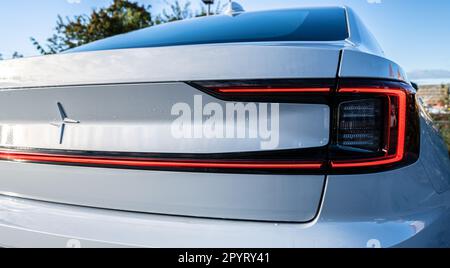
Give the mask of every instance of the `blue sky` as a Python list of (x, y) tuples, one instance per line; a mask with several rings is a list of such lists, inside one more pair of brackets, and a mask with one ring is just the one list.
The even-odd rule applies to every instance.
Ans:
[[(443, 69), (450, 70), (450, 1), (446, 0), (239, 0), (246, 10), (256, 10), (289, 7), (327, 5), (347, 5), (353, 8), (363, 19), (378, 39), (388, 56), (403, 66), (408, 71), (423, 69)], [(26, 56), (38, 55), (36, 51), (29, 40), (31, 36), (43, 41), (52, 34), (57, 15), (68, 16), (87, 13), (94, 8), (108, 5), (109, 0), (2, 0), (0, 6), (0, 52), (7, 59), (14, 51), (18, 51)], [(153, 5), (155, 11), (161, 10), (165, 5), (163, 0), (136, 0), (139, 2)], [(193, 7), (198, 7), (201, 0), (191, 0)]]

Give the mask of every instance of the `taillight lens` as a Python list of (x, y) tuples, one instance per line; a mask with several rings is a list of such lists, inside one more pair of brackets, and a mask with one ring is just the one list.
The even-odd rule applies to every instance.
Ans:
[[(282, 151), (266, 152), (264, 158), (291, 161), (295, 163), (300, 163), (313, 160), (317, 163), (323, 163), (316, 166), (317, 171), (330, 173), (367, 172), (410, 164), (418, 159), (420, 134), (419, 129), (419, 118), (416, 107), (415, 98), (415, 90), (409, 85), (403, 82), (356, 79), (340, 79), (337, 88), (334, 80), (267, 80), (245, 81), (211, 81), (190, 83), (195, 87), (223, 100), (229, 101), (258, 102), (283, 102), (328, 104), (331, 109), (330, 143), (325, 147)], [(248, 154), (253, 158), (257, 155)]]
[(337, 145), (344, 148), (353, 149), (357, 151), (370, 152), (377, 152), (383, 149), (382, 146), (382, 136), (384, 124), (382, 99), (381, 101), (379, 98), (367, 99), (350, 101), (346, 101), (339, 103), (338, 114)]
[[(405, 158), (405, 148), (407, 132), (408, 89), (403, 87), (374, 87), (372, 88), (359, 88), (355, 87), (349, 88), (343, 87), (338, 90), (338, 99), (357, 99), (355, 100), (346, 100), (339, 103), (338, 115), (338, 125), (336, 129), (336, 141), (337, 149), (333, 155), (331, 161), (331, 167), (335, 169), (350, 168), (373, 167), (395, 164), (401, 161)], [(415, 136), (419, 133), (411, 133)], [(349, 155), (349, 151), (354, 153)], [(415, 120), (412, 116), (411, 120)]]

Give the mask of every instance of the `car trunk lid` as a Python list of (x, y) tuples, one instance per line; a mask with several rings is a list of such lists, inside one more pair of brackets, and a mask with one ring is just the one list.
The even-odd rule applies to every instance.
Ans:
[[(330, 138), (330, 107), (324, 103), (293, 101), (238, 101), (223, 99), (192, 84), (207, 80), (245, 81), (264, 80), (303, 80), (314, 79), (333, 84), (339, 61), (339, 46), (320, 45), (316, 47), (309, 44), (304, 46), (247, 45), (237, 46), (190, 46), (174, 48), (158, 48), (78, 53), (10, 61), (0, 64), (0, 141), (2, 159), (15, 161), (0, 161), (1, 170), (0, 193), (46, 201), (111, 209), (186, 216), (249, 220), (307, 222), (314, 218), (319, 208), (325, 183), (325, 175), (320, 171), (322, 163), (300, 157), (296, 152), (307, 152), (327, 146)], [(148, 161), (153, 161), (162, 155), (164, 166), (148, 166)], [(174, 162), (182, 167), (166, 168)], [(164, 64), (154, 65), (164, 59), (168, 61)], [(133, 164), (146, 162), (146, 166)], [(281, 160), (278, 152), (285, 154)], [(179, 68), (188, 64), (191, 68)]]

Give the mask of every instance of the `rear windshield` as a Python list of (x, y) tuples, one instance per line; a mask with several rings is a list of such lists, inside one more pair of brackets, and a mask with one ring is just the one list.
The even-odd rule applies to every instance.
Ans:
[(68, 51), (86, 51), (130, 48), (153, 47), (200, 44), (247, 42), (294, 41), (335, 41), (347, 39), (348, 34), (345, 10), (341, 8), (317, 8), (313, 9), (296, 9), (250, 12), (245, 12), (235, 16), (221, 15), (200, 18), (164, 24), (116, 36), (88, 44)]

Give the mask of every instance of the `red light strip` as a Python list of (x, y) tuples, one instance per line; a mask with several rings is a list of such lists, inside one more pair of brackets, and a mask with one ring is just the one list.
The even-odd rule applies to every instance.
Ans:
[(326, 93), (330, 92), (330, 88), (227, 88), (219, 89), (216, 90), (222, 93)]
[(332, 168), (345, 168), (362, 167), (366, 167), (390, 164), (401, 161), (404, 156), (405, 137), (406, 125), (406, 94), (404, 90), (400, 88), (396, 89), (388, 88), (390, 89), (374, 88), (343, 88), (338, 91), (340, 93), (352, 93), (375, 94), (379, 94), (393, 96), (398, 98), (399, 113), (398, 128), (398, 133), (396, 153), (393, 155), (385, 158), (367, 159), (359, 161), (350, 162), (346, 161), (332, 161), (331, 164)]
[(207, 168), (230, 169), (314, 169), (318, 169), (322, 168), (323, 164), (322, 162), (257, 162), (210, 162), (190, 160), (170, 160), (148, 159), (126, 158), (115, 158), (91, 157), (47, 154), (31, 153), (4, 151), (0, 153), (0, 159), (4, 160), (19, 161), (42, 162), (47, 163), (74, 164), (98, 166), (111, 166), (126, 167), (149, 168)]

